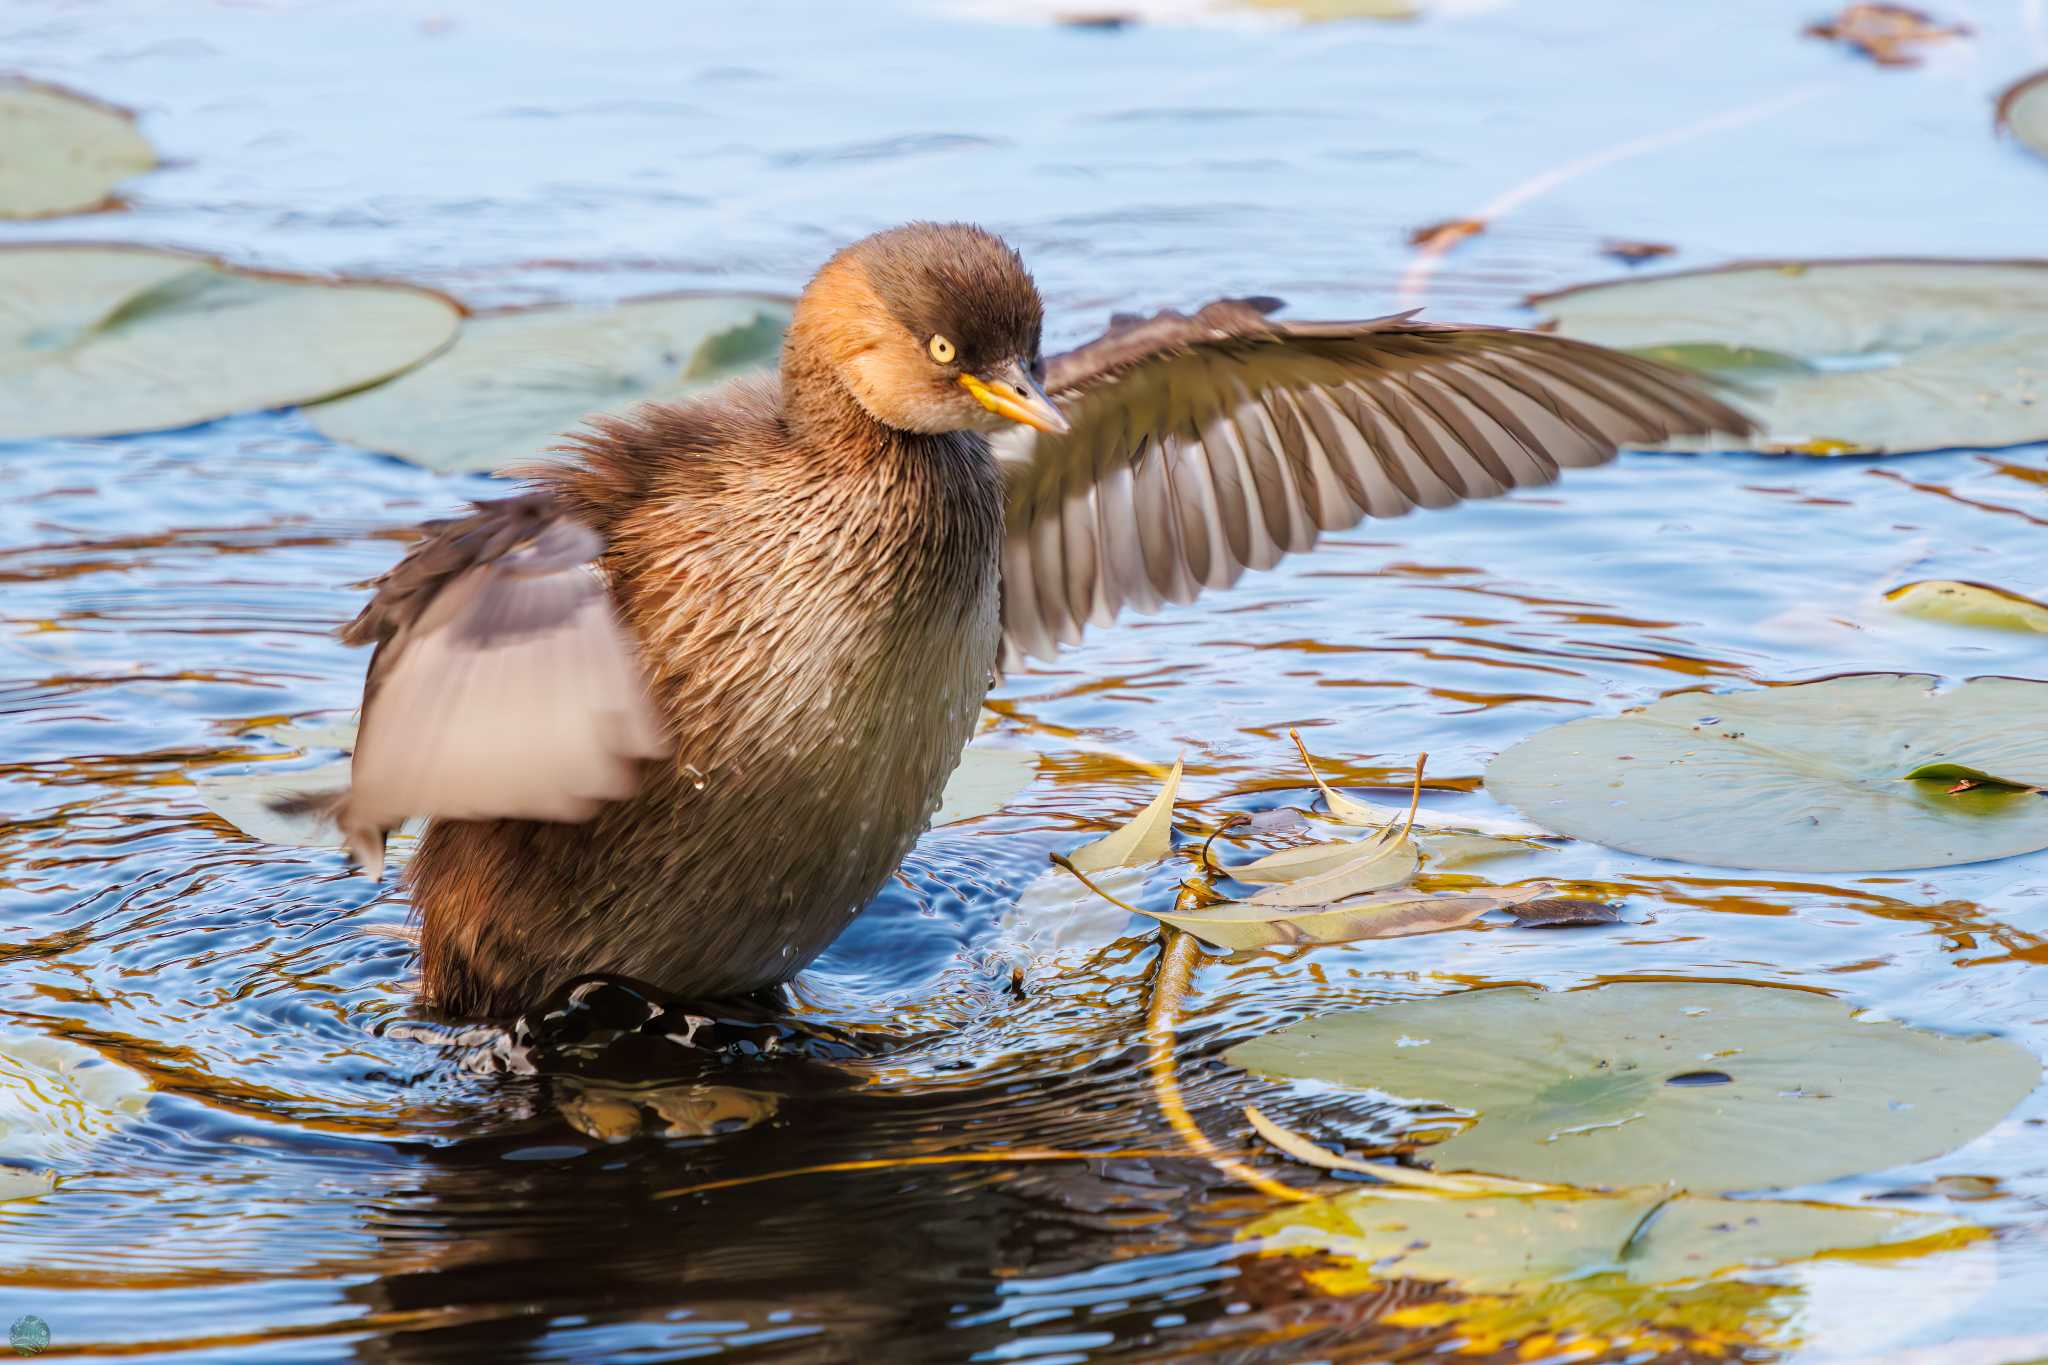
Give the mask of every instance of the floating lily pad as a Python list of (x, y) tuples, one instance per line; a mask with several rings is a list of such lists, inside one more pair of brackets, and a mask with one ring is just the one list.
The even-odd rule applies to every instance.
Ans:
[(1824, 454), (1901, 452), (1959, 447), (1998, 447), (2048, 438), (2048, 261), (1876, 260), (1755, 263), (1584, 286), (1531, 299), (1568, 336), (1646, 353), (1729, 381), (1729, 398), (1761, 421), (1758, 449)]
[(146, 1078), (70, 1040), (19, 1032), (0, 1033), (0, 1164), (0, 1200), (47, 1193), (57, 1176), (76, 1168), (89, 1148), (145, 1112), (150, 1091)]
[(1262, 1074), (1361, 1087), (1471, 1112), (1477, 1123), (1426, 1151), (1439, 1171), (1479, 1171), (1582, 1186), (1669, 1185), (1714, 1192), (1800, 1185), (1934, 1158), (1982, 1134), (2027, 1096), (2042, 1077), (2040, 1060), (2002, 1039), (1956, 1037), (1859, 1017), (1848, 1005), (1807, 992), (1718, 984), (1649, 982), (1564, 993), (1503, 987), (1306, 1020), (1231, 1049), (1227, 1061)]
[(1419, 1199), (1363, 1191), (1285, 1208), (1250, 1225), (1243, 1235), (1265, 1239), (1273, 1250), (1319, 1251), (1370, 1267), (1377, 1280), (1412, 1279), (1448, 1283), (1468, 1292), (1495, 1293), (1537, 1288), (1585, 1276), (1611, 1275), (1637, 1285), (1675, 1284), (1708, 1279), (1716, 1274), (1805, 1260), (1827, 1252), (1889, 1250), (1897, 1254), (1929, 1251), (1980, 1239), (1986, 1234), (1952, 1218), (1814, 1203), (1730, 1199), (1682, 1194), (1672, 1198), (1653, 1188), (1609, 1195), (1507, 1196)]
[(643, 402), (676, 400), (775, 364), (791, 310), (788, 299), (759, 295), (682, 295), (634, 300), (603, 308), (533, 308), (472, 317), (447, 352), (395, 382), (310, 409), (313, 425), (329, 437), (444, 471), (495, 470), (544, 455), (589, 414), (625, 412)]
[(933, 818), (933, 825), (945, 825), (1000, 811), (1031, 782), (1037, 771), (1037, 755), (1027, 750), (969, 746), (943, 789), (941, 804)]
[(310, 402), (376, 383), (430, 356), (453, 336), (461, 313), (452, 300), (425, 290), (396, 284), (336, 281), (242, 271), (198, 256), (146, 248), (118, 246), (16, 246), (0, 249), (0, 294), (9, 306), (0, 315), (0, 440), (120, 434), (191, 425), (242, 411)]
[(2004, 91), (1996, 107), (1995, 124), (2000, 131), (2015, 137), (2036, 152), (2048, 157), (2048, 70), (2042, 70), (2022, 79)]
[(2048, 604), (1991, 585), (1949, 580), (1928, 580), (1907, 584), (1884, 594), (1893, 609), (1905, 615), (1968, 626), (2024, 632), (2048, 633)]
[(1683, 692), (1618, 716), (1574, 721), (1540, 732), (1496, 757), (1485, 778), (1491, 794), (1559, 832), (1634, 853), (1717, 866), (1797, 871), (1878, 871), (1953, 865), (2048, 848), (2048, 798), (2016, 792), (1978, 791), (1951, 794), (1938, 782), (1909, 780), (1909, 774), (1927, 764), (1950, 763), (1991, 773), (2020, 787), (2048, 786), (2048, 683), (1985, 677), (1945, 690), (1923, 675), (1862, 675), (1740, 693)]
[(156, 156), (126, 111), (59, 87), (16, 78), (0, 78), (0, 218), (36, 218), (83, 212), (109, 205), (114, 188), (123, 180), (155, 168)]

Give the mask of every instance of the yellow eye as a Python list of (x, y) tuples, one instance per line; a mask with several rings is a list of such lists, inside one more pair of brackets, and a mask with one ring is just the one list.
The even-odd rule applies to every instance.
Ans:
[(929, 353), (936, 362), (947, 365), (953, 361), (957, 353), (954, 344), (943, 335), (933, 334), (928, 344)]

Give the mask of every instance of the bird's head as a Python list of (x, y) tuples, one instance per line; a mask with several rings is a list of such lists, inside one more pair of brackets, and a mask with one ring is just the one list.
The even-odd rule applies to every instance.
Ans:
[(972, 225), (915, 223), (872, 235), (842, 250), (813, 278), (799, 301), (788, 344), (812, 363), (822, 362), (873, 419), (896, 430), (930, 434), (969, 430), (990, 431), (1015, 421), (1048, 432), (1065, 432), (1067, 423), (1041, 390), (1043, 303), (1018, 254), (994, 235)]

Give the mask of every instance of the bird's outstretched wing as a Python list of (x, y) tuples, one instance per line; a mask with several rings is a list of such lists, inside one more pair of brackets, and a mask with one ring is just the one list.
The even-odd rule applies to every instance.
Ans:
[(382, 867), (385, 832), (413, 816), (585, 821), (602, 803), (631, 796), (638, 783), (638, 762), (667, 752), (636, 644), (619, 621), (596, 561), (605, 547), (600, 535), (575, 521), (546, 493), (475, 504), (471, 515), (427, 524), (424, 536), (396, 566), (374, 582), (375, 597), (340, 634), (351, 644), (374, 644), (349, 790), (332, 809), (356, 857), (375, 875)]
[(1116, 318), (1106, 335), (1048, 362), (1044, 388), (1072, 425), (1065, 436), (1014, 428), (994, 439), (1008, 489), (1003, 581), (1004, 666), (1051, 656), (1090, 624), (1108, 624), (1126, 604), (1143, 612), (1192, 598), (1361, 521), (1552, 482), (1561, 468), (1603, 464), (1625, 443), (1651, 444), (1677, 434), (1749, 432), (1753, 423), (1676, 370), (1586, 343), (1542, 333), (1417, 322), (1410, 313), (1357, 322), (1283, 323), (1268, 319), (1277, 299), (1217, 300), (1195, 313)]

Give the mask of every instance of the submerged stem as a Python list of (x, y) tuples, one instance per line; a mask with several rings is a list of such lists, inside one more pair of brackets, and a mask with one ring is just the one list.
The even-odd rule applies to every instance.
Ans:
[(1163, 925), (1161, 953), (1151, 985), (1146, 1021), (1147, 1062), (1157, 1103), (1168, 1123), (1194, 1153), (1206, 1158), (1219, 1172), (1270, 1196), (1294, 1202), (1311, 1202), (1316, 1197), (1262, 1174), (1218, 1149), (1196, 1122), (1187, 1107), (1178, 1081), (1175, 1043), (1181, 1007), (1202, 954), (1199, 941), (1183, 931)]

